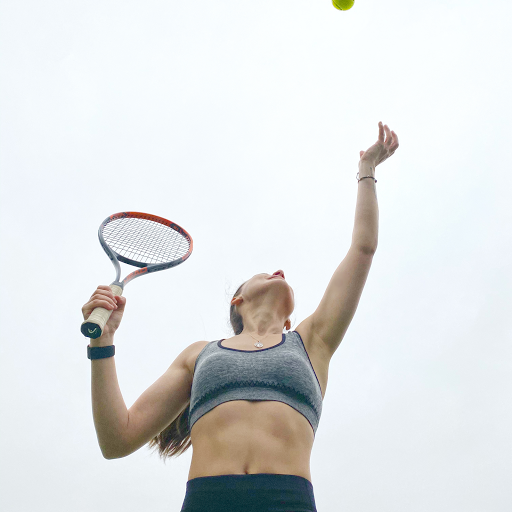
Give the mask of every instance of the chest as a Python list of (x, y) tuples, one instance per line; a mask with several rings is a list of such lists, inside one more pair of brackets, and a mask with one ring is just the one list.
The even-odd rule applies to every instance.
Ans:
[[(327, 353), (318, 346), (310, 339), (306, 335), (302, 339), (306, 352), (320, 385), (322, 400), (325, 396), (328, 379), (329, 361), (330, 359)], [(232, 348), (242, 352), (257, 351), (259, 350), (252, 348), (247, 345), (240, 345), (231, 340), (223, 340), (221, 343), (224, 348)], [(198, 345), (196, 355), (190, 362), (192, 377), (197, 356), (208, 343), (209, 342), (205, 342)]]

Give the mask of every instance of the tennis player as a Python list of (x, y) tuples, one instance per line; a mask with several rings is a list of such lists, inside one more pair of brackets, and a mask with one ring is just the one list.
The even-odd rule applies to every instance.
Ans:
[(358, 190), (352, 244), (346, 256), (335, 271), (318, 308), (291, 332), (290, 316), (294, 309), (294, 293), (282, 270), (256, 274), (240, 286), (231, 300), (230, 315), (234, 336), (217, 341), (197, 341), (184, 349), (161, 377), (141, 395), (128, 411), (118, 384), (112, 348), (95, 351), (95, 347), (113, 347), (114, 335), (120, 324), (127, 298), (114, 295), (108, 286), (99, 286), (82, 309), (84, 320), (98, 306), (114, 310), (100, 338), (90, 341), (92, 365), (92, 398), (94, 422), (102, 455), (108, 459), (125, 457), (147, 444), (159, 450), (161, 457), (179, 456), (192, 445), (193, 452), (182, 512), (311, 512), (316, 511), (310, 468), (310, 456), (320, 417), (328, 379), (329, 362), (342, 340), (356, 311), (377, 248), (378, 232), (378, 210), (375, 173), (376, 166), (392, 155), (398, 147), (398, 137), (386, 126), (379, 123), (379, 140), (366, 151), (360, 151)]

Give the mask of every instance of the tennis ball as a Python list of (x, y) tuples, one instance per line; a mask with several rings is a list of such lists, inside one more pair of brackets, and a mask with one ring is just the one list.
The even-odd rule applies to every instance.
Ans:
[(348, 10), (352, 8), (354, 4), (355, 0), (332, 0), (333, 6), (339, 10)]

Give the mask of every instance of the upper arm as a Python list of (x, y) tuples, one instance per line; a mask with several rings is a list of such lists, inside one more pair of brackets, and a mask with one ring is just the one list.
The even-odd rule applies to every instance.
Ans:
[(346, 256), (334, 273), (330, 281), (318, 307), (314, 313), (303, 322), (302, 330), (325, 346), (330, 356), (335, 352), (342, 340), (355, 314), (373, 259), (373, 253), (351, 246)]
[(123, 449), (117, 457), (123, 457), (132, 453), (147, 443), (161, 432), (176, 419), (189, 403), (193, 376), (190, 367), (190, 359), (197, 352), (198, 344), (205, 342), (197, 342), (192, 344), (180, 353), (164, 374), (140, 396), (128, 411), (128, 422), (122, 442)]

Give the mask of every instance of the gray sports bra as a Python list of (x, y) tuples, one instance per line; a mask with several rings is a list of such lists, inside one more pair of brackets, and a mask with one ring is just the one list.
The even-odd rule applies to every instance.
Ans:
[(211, 342), (203, 348), (196, 360), (191, 393), (189, 417), (189, 432), (196, 421), (215, 407), (225, 402), (236, 400), (279, 401), (287, 404), (302, 414), (309, 421), (315, 435), (319, 423), (322, 407), (321, 387), (300, 335), (295, 330), (282, 335), (282, 342), (272, 347), (254, 351), (239, 350), (222, 346), (222, 340)]

